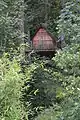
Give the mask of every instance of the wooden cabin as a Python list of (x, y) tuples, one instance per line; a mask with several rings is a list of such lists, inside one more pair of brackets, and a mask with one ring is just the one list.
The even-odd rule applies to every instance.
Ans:
[(51, 55), (55, 55), (54, 54), (56, 50), (57, 46), (56, 38), (49, 33), (44, 27), (39, 27), (39, 28), (36, 32), (32, 39), (32, 47), (35, 52), (41, 55), (47, 56)]
[(55, 54), (58, 49), (62, 49), (61, 45), (62, 43), (62, 41), (57, 39), (50, 33), (45, 29), (47, 28), (45, 28), (41, 26), (41, 27), (38, 28), (33, 37), (32, 37), (30, 41), (31, 41), (31, 43), (29, 42), (31, 46), (30, 45), (29, 49), (26, 50), (26, 53), (30, 56), (34, 53), (36, 53), (42, 56), (51, 56), (51, 57), (55, 56)]

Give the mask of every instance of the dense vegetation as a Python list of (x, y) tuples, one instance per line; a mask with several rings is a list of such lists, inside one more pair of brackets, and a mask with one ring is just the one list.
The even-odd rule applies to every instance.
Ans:
[[(0, 3), (0, 120), (80, 120), (80, 21), (80, 2), (77, 0), (71, 0), (71, 2), (67, 0), (58, 0), (54, 1), (49, 0), (45, 0), (46, 2), (38, 0), (39, 1), (33, 0), (34, 1), (29, 0), (25, 0), (25, 5), (23, 0), (1, 0)], [(51, 58), (45, 57), (41, 57), (35, 54), (30, 58), (26, 57), (24, 51), (26, 46), (28, 46), (29, 36), (29, 31), (33, 35), (35, 26), (42, 24), (47, 25), (47, 27), (50, 31), (59, 37), (63, 35), (65, 39), (65, 46), (62, 50), (58, 50), (55, 57)], [(25, 34), (23, 33), (25, 29)], [(45, 14), (45, 19), (44, 17)]]

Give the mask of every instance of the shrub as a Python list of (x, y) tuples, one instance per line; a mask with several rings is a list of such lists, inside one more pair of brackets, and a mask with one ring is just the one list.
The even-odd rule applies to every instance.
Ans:
[(80, 8), (79, 5), (80, 7), (80, 2), (78, 1), (73, 1), (75, 2), (71, 1), (73, 2), (68, 2), (64, 5), (66, 6), (61, 10), (61, 16), (60, 14), (59, 19), (57, 23), (58, 23), (57, 28), (55, 28), (59, 30), (58, 31), (59, 36), (64, 35), (65, 36), (65, 40), (68, 45), (70, 45), (72, 43), (80, 43), (80, 21), (79, 23), (80, 19), (80, 14), (79, 16), (80, 12)]
[(11, 62), (8, 57), (5, 57), (9, 55), (5, 54), (7, 55), (3, 57), (0, 60), (0, 67), (1, 65), (0, 70), (0, 120), (20, 120), (23, 116), (23, 110), (20, 100), (21, 93), (20, 90), (21, 92), (21, 87), (23, 83), (22, 80), (24, 77), (22, 73), (21, 74), (21, 69), (19, 64), (16, 59), (13, 59)]

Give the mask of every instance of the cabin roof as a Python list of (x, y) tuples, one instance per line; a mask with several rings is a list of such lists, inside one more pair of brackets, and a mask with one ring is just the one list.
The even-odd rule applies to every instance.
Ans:
[(32, 38), (32, 42), (34, 38), (40, 29), (44, 29), (52, 39), (54, 43), (55, 41), (55, 44), (57, 40), (45, 27), (41, 26), (36, 30), (36, 31), (33, 37)]

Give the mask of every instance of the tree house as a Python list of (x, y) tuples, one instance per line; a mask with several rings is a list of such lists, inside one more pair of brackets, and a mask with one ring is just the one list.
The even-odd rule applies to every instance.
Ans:
[(32, 39), (31, 42), (32, 40), (32, 50), (35, 50), (33, 51), (43, 56), (45, 56), (54, 55), (56, 51), (57, 47), (57, 39), (53, 36), (43, 27), (39, 27)]

